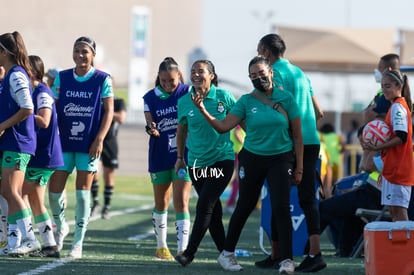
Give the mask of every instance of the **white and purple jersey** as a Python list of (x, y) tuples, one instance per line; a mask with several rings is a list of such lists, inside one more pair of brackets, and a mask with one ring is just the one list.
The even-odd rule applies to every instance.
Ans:
[(40, 109), (47, 108), (51, 110), (51, 116), (49, 126), (46, 128), (35, 127), (37, 136), (37, 146), (35, 156), (31, 158), (28, 166), (35, 168), (44, 168), (51, 169), (60, 167), (64, 165), (62, 154), (61, 141), (60, 141), (57, 118), (56, 108), (51, 91), (45, 84), (41, 83), (36, 87), (35, 87), (32, 95), (33, 99), (35, 114), (38, 114)]
[(104, 88), (104, 84), (109, 75), (99, 70), (94, 70), (90, 78), (81, 82), (75, 79), (73, 68), (59, 72), (59, 83), (58, 100), (56, 105), (58, 117), (59, 128), (63, 152), (75, 152), (88, 153), (90, 146), (96, 137), (100, 126), (103, 113), (102, 100), (102, 91)]
[(178, 121), (177, 118), (177, 105), (178, 99), (188, 93), (190, 89), (190, 86), (180, 83), (176, 90), (168, 96), (166, 92), (157, 87), (147, 92), (144, 96), (144, 112), (150, 112), (160, 134), (160, 137), (150, 137), (149, 144), (149, 159), (148, 168), (149, 172), (154, 173), (167, 170), (174, 168), (177, 157), (177, 151), (176, 134)]
[[(21, 108), (33, 110), (33, 104), (31, 96), (32, 90), (31, 90), (29, 78), (25, 70), (20, 66), (15, 65), (11, 68), (3, 79), (0, 94), (0, 122), (5, 121), (18, 112)], [(9, 151), (34, 155), (36, 147), (36, 136), (34, 126), (34, 115), (30, 115), (24, 120), (5, 130), (4, 134), (0, 137), (0, 151)]]

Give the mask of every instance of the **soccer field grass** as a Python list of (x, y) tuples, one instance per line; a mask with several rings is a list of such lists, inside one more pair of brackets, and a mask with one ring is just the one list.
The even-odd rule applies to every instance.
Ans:
[[(159, 261), (154, 256), (156, 243), (152, 228), (151, 213), (153, 205), (151, 185), (146, 177), (117, 177), (117, 184), (114, 193), (110, 219), (104, 220), (98, 216), (91, 218), (83, 247), (83, 259), (71, 261), (63, 257), (68, 253), (73, 236), (74, 204), (73, 183), (68, 183), (68, 206), (66, 212), (66, 217), (70, 222), (71, 233), (65, 240), (61, 259), (43, 259), (26, 257), (20, 258), (0, 257), (0, 274), (146, 274), (229, 274), (216, 263), (218, 253), (208, 233), (201, 244), (195, 259), (192, 264), (184, 268), (174, 261)], [(247, 250), (253, 254), (249, 257), (238, 257), (239, 262), (244, 268), (243, 274), (277, 274), (276, 271), (257, 269), (253, 263), (265, 257), (259, 246), (259, 236), (260, 214), (257, 210), (252, 213), (244, 229), (239, 242), (237, 248)], [(322, 248), (328, 267), (317, 274), (365, 274), (364, 270), (363, 259), (348, 259), (333, 257), (334, 252), (332, 247), (324, 237), (323, 239)], [(168, 244), (172, 253), (176, 254), (176, 244), (174, 220), (175, 216), (174, 211), (170, 207), (168, 239)], [(191, 205), (192, 215), (194, 213), (196, 198), (191, 198)], [(226, 230), (230, 215), (225, 213), (224, 220)], [(301, 261), (301, 257), (295, 257), (296, 265)], [(100, 197), (102, 202), (102, 190), (100, 190)]]

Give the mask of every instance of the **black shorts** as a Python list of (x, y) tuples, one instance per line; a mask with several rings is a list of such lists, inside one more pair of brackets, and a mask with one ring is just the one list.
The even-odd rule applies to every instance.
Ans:
[(101, 157), (102, 164), (104, 167), (117, 169), (119, 165), (118, 160), (118, 145), (116, 141), (104, 141), (103, 147), (103, 151)]

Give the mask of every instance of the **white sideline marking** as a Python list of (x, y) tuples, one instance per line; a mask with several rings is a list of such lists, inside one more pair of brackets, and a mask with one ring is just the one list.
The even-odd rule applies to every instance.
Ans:
[[(50, 271), (58, 267), (64, 266), (67, 262), (68, 263), (75, 260), (71, 258), (63, 258), (56, 260), (47, 264), (37, 267), (36, 269), (30, 270), (26, 272), (19, 273), (16, 275), (32, 275), (39, 274)], [(123, 210), (113, 211), (110, 212), (110, 217), (138, 212), (150, 209), (154, 208), (153, 207), (153, 205), (144, 205), (144, 206), (136, 208), (128, 208)], [(135, 238), (132, 240), (141, 240), (151, 235), (151, 233), (147, 232), (149, 233), (141, 234), (137, 235), (127, 239)], [(92, 217), (89, 221), (93, 221), (99, 219), (101, 218), (99, 217)], [(76, 221), (68, 221), (69, 226), (70, 225), (74, 225)], [(141, 238), (137, 237), (140, 236)]]
[(69, 262), (73, 261), (75, 259), (69, 258), (61, 258), (63, 259), (56, 260), (52, 262), (38, 267), (38, 268), (31, 270), (27, 272), (20, 273), (17, 275), (29, 275), (40, 274), (62, 266)]
[(151, 233), (149, 230), (149, 232), (141, 234), (136, 235), (134, 236), (128, 237), (128, 241), (139, 241), (147, 238), (154, 235), (154, 234), (153, 230)]

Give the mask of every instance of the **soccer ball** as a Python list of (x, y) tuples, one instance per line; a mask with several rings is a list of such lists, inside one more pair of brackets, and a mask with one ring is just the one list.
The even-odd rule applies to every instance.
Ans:
[(366, 124), (363, 130), (362, 137), (363, 142), (368, 143), (374, 146), (382, 145), (388, 141), (389, 141), (391, 134), (391, 130), (389, 126), (382, 120), (378, 120), (376, 119)]

